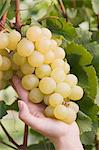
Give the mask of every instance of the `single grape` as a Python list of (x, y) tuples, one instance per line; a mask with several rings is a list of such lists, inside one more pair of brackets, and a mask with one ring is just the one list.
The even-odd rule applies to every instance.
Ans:
[(28, 90), (32, 90), (32, 89), (37, 87), (39, 83), (39, 79), (33, 74), (29, 74), (31, 75), (25, 75), (22, 79), (22, 85), (24, 89)]
[(53, 39), (49, 40), (51, 41), (50, 50), (55, 50), (57, 47), (57, 42)]
[(50, 95), (49, 100), (49, 104), (53, 107), (57, 107), (55, 106), (59, 105), (63, 103), (63, 96), (61, 96), (61, 95), (57, 93), (54, 93)]
[(46, 54), (50, 49), (51, 41), (50, 40), (43, 37), (38, 41), (36, 43), (36, 49), (43, 54)]
[(3, 72), (1, 70), (0, 72), (0, 80), (2, 80), (3, 76)]
[(34, 44), (30, 41), (25, 38), (24, 38), (18, 43), (17, 47), (17, 51), (20, 56), (27, 57), (31, 55), (33, 53), (34, 49)]
[(61, 69), (61, 68), (58, 68), (54, 69), (51, 73), (51, 77), (58, 83), (64, 81), (66, 76), (64, 70)]
[(55, 58), (58, 59), (64, 59), (65, 57), (65, 52), (63, 48), (59, 47), (58, 47), (54, 50)]
[(73, 102), (69, 101), (71, 102), (66, 102), (66, 107), (73, 109), (77, 114), (79, 111), (79, 105), (74, 102)]
[(64, 64), (64, 70), (67, 75), (70, 71), (70, 66), (66, 61)]
[(11, 50), (15, 50), (17, 47), (18, 42), (21, 40), (21, 35), (18, 31), (14, 30), (10, 32), (8, 36), (9, 40), (9, 42), (7, 48)]
[(83, 92), (84, 93), (82, 88), (80, 86), (76, 86), (76, 85), (72, 87), (71, 94), (69, 96), (70, 99), (76, 101), (76, 100), (80, 100), (83, 96)]
[(21, 70), (23, 73), (24, 74), (32, 74), (34, 72), (35, 68), (31, 66), (27, 61), (26, 63), (25, 63), (21, 66)]
[(44, 98), (44, 103), (47, 105), (49, 105), (49, 98), (51, 94), (47, 95), (45, 95)]
[(49, 107), (46, 107), (44, 112), (47, 117), (49, 117), (53, 118), (54, 116), (54, 108), (51, 106), (47, 106)]
[(50, 30), (46, 28), (42, 28), (41, 31), (42, 29), (42, 36), (48, 38), (46, 39), (51, 39), (52, 35), (52, 34)]
[(68, 74), (67, 76), (66, 74), (65, 82), (69, 84), (71, 86), (73, 86), (77, 84), (78, 82), (78, 81), (77, 77), (73, 74)]
[(13, 58), (12, 58), (14, 63), (20, 66), (24, 64), (26, 62), (26, 58), (21, 56), (16, 52), (15, 54), (14, 52)]
[(76, 119), (76, 115), (75, 111), (70, 108), (67, 108), (63, 105), (59, 105), (55, 107), (57, 108), (54, 109), (54, 114), (56, 118), (65, 122), (69, 124), (73, 123)]
[(44, 95), (40, 90), (39, 88), (34, 88), (30, 91), (29, 96), (30, 101), (32, 101), (34, 103), (39, 103), (43, 101)]
[(62, 83), (58, 83), (56, 87), (56, 90), (55, 91), (60, 94), (65, 98), (67, 98), (71, 93), (71, 89), (69, 85), (67, 83), (61, 82)]
[(56, 59), (52, 62), (51, 67), (52, 69), (59, 68), (64, 68), (64, 61), (61, 59)]
[(56, 87), (56, 82), (50, 77), (44, 77), (44, 78), (40, 80), (39, 87), (42, 93), (46, 94), (50, 94), (54, 92)]
[(40, 52), (36, 51), (34, 51), (31, 56), (28, 57), (28, 61), (30, 65), (34, 67), (38, 67), (41, 66), (44, 62), (44, 57)]
[(34, 26), (30, 27), (27, 31), (26, 36), (28, 40), (29, 38), (29, 40), (34, 42), (39, 40), (40, 39), (42, 35), (42, 31), (40, 27), (36, 26)]
[(2, 65), (0, 67), (1, 72), (2, 71), (6, 71), (7, 70), (11, 67), (11, 63), (10, 59), (4, 56), (2, 58), (3, 62), (2, 60)]
[(8, 38), (8, 34), (6, 33), (0, 32), (0, 49), (5, 49), (8, 45), (9, 39)]
[(44, 77), (50, 76), (51, 72), (51, 67), (49, 65), (45, 64), (41, 65), (41, 66), (36, 68), (35, 73), (38, 78), (42, 79)]
[(47, 64), (50, 64), (54, 61), (55, 57), (54, 52), (53, 51), (49, 51), (44, 55), (45, 57), (45, 62), (43, 63)]
[(2, 55), (0, 55), (0, 66), (1, 66), (3, 62)]

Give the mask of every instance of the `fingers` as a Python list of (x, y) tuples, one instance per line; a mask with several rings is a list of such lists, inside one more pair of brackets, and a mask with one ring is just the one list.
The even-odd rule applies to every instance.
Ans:
[(26, 102), (28, 102), (28, 92), (24, 89), (23, 88), (21, 84), (21, 82), (19, 78), (17, 76), (13, 76), (12, 81), (13, 86), (16, 91), (21, 99)]

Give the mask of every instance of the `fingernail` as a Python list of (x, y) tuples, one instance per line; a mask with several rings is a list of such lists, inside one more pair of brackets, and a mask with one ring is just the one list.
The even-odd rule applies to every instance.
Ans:
[(23, 105), (22, 101), (18, 101), (19, 112), (20, 111), (24, 110), (23, 109)]

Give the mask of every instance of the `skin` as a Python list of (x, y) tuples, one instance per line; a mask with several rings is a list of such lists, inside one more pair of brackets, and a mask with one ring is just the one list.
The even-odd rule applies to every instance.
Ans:
[(58, 121), (58, 120), (45, 117), (43, 113), (45, 107), (41, 104), (34, 104), (29, 101), (28, 96), (28, 92), (22, 88), (22, 86), (19, 78), (15, 76), (14, 76), (12, 80), (12, 83), (14, 88), (18, 94), (21, 100), (21, 101), (18, 102), (19, 110), (19, 118), (25, 123), (30, 126), (36, 131), (39, 132), (48, 138), (55, 146), (56, 150), (83, 150), (83, 148), (80, 139), (79, 133), (79, 129), (76, 123), (77, 122), (75, 122), (70, 125), (67, 124), (61, 121)]

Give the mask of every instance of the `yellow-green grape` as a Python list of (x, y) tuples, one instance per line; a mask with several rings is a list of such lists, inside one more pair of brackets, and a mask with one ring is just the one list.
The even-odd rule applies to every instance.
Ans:
[(46, 28), (42, 28), (42, 36), (48, 38), (46, 39), (51, 39), (52, 35), (52, 34), (50, 30)]
[(25, 38), (24, 38), (18, 43), (17, 47), (17, 51), (20, 56), (27, 57), (31, 55), (33, 53), (34, 49), (34, 44), (30, 41)]
[(29, 74), (31, 75), (25, 75), (22, 79), (22, 85), (24, 89), (28, 90), (32, 90), (32, 89), (37, 87), (39, 84), (39, 79), (33, 74)]
[(27, 31), (26, 36), (29, 40), (34, 42), (39, 40), (40, 39), (42, 35), (42, 31), (40, 27), (36, 26), (34, 26), (30, 27)]
[(42, 93), (46, 94), (50, 94), (54, 92), (56, 88), (56, 82), (50, 77), (44, 77), (44, 78), (40, 80), (39, 87)]
[(51, 41), (50, 50), (55, 50), (57, 47), (57, 42), (53, 39), (49, 40)]
[(53, 107), (57, 107), (55, 106), (59, 105), (63, 103), (63, 96), (58, 93), (54, 93), (50, 95), (52, 96), (49, 97), (49, 104)]
[(14, 30), (10, 32), (8, 36), (9, 40), (9, 42), (7, 48), (11, 50), (15, 50), (17, 47), (18, 42), (21, 40), (21, 35), (18, 31)]
[(7, 33), (0, 32), (0, 49), (5, 49), (8, 45), (9, 40), (8, 37)]
[(64, 70), (64, 61), (61, 59), (55, 59), (51, 65), (52, 70), (53, 69), (58, 68), (63, 68)]
[(50, 64), (54, 61), (55, 57), (54, 52), (53, 51), (49, 51), (44, 55), (45, 57), (45, 62), (43, 63)]
[(1, 72), (2, 71), (6, 71), (7, 70), (11, 67), (11, 63), (10, 59), (4, 56), (2, 58), (3, 62), (2, 60), (2, 65), (0, 67)]
[(45, 64), (41, 65), (41, 66), (36, 68), (35, 73), (38, 78), (42, 79), (44, 77), (50, 76), (51, 72), (51, 67), (49, 65)]
[(20, 66), (24, 64), (26, 62), (26, 58), (21, 56), (16, 52), (13, 56), (13, 58), (12, 58), (14, 63)]
[(47, 106), (49, 107), (46, 107), (44, 112), (47, 117), (49, 117), (53, 118), (54, 116), (54, 108), (51, 106)]
[(76, 119), (76, 115), (75, 111), (70, 108), (67, 108), (63, 105), (59, 105), (55, 107), (57, 108), (54, 109), (54, 114), (56, 118), (65, 122), (69, 124), (73, 123)]
[(35, 68), (31, 66), (27, 61), (26, 63), (24, 63), (21, 67), (21, 71), (25, 74), (32, 74), (34, 72)]
[(11, 69), (8, 70), (3, 72), (4, 73), (3, 80), (10, 80), (12, 78), (13, 74), (13, 70)]
[(38, 41), (36, 43), (36, 49), (40, 52), (44, 54), (45, 54), (50, 50), (51, 40), (47, 39), (43, 37)]
[(8, 51), (5, 49), (0, 49), (0, 55), (8, 57), (9, 55)]
[(0, 67), (2, 65), (3, 61), (1, 54), (0, 57)]
[(36, 51), (34, 51), (31, 56), (28, 57), (28, 61), (30, 65), (34, 67), (38, 67), (41, 66), (44, 62), (44, 57), (40, 52)]
[(78, 81), (77, 77), (73, 74), (68, 74), (67, 76), (66, 74), (65, 82), (69, 84), (71, 86), (73, 86), (77, 84), (78, 82)]
[(34, 103), (39, 103), (43, 101), (44, 95), (40, 90), (39, 88), (34, 88), (30, 91), (29, 96), (30, 101), (32, 101)]
[(47, 95), (45, 95), (44, 98), (44, 103), (47, 105), (49, 105), (49, 98), (51, 94)]
[(64, 64), (64, 70), (67, 75), (70, 71), (70, 66), (66, 61)]
[(54, 50), (55, 58), (58, 59), (64, 59), (65, 57), (65, 52), (63, 48), (59, 47), (58, 47)]
[(3, 73), (4, 72), (0, 71), (0, 81), (3, 77)]
[(79, 105), (74, 102), (73, 102), (69, 101), (71, 102), (66, 102), (66, 105), (67, 107), (73, 109), (77, 114), (79, 111)]
[(82, 88), (79, 86), (75, 86), (77, 85), (73, 86), (71, 90), (71, 94), (69, 96), (70, 99), (76, 101), (76, 100), (80, 100), (83, 96), (83, 92), (84, 93)]
[(56, 90), (55, 91), (60, 94), (65, 98), (67, 98), (71, 93), (71, 89), (69, 85), (67, 83), (61, 82), (62, 83), (58, 83), (56, 87)]
[(24, 76), (24, 75), (22, 71), (21, 70), (17, 70), (16, 74), (21, 80)]
[(64, 81), (66, 76), (64, 70), (61, 69), (61, 68), (58, 68), (54, 69), (51, 73), (51, 77), (58, 83)]

